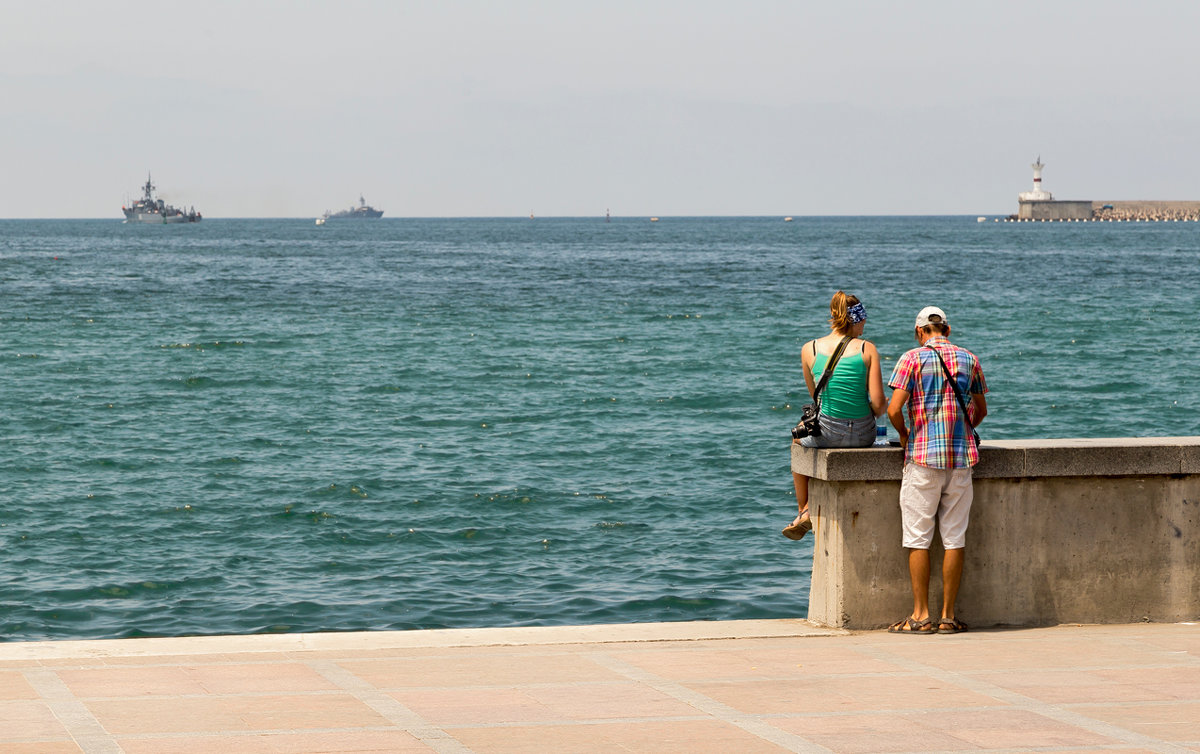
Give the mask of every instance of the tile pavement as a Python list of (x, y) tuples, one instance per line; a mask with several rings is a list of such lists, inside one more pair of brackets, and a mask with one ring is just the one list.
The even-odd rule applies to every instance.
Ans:
[(463, 752), (1200, 752), (1200, 624), (1150, 624), (977, 631), (953, 636), (908, 636), (820, 629), (802, 621), (737, 621), (733, 622), (62, 642), (0, 643), (0, 752), (174, 753)]

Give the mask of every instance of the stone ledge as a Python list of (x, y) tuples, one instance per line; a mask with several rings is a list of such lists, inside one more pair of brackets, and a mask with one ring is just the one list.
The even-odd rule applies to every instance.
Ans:
[(101, 660), (105, 658), (248, 654), (252, 653), (353, 652), (425, 648), (475, 647), (694, 641), (755, 638), (789, 638), (842, 635), (844, 630), (816, 625), (801, 619), (749, 619), (725, 621), (691, 621), (565, 626), (538, 626), (313, 633), (226, 635), (113, 639), (0, 642), (0, 664), (67, 659)]
[(1186, 445), (1181, 448), (1181, 473), (1188, 474), (1200, 474), (1200, 444), (1195, 445)]
[[(1026, 478), (1080, 476), (1132, 476), (1200, 473), (1200, 437), (1163, 437), (1159, 438), (1092, 438), (984, 441), (980, 447), (981, 459), (975, 470), (975, 478)], [(902, 474), (903, 455), (901, 448), (809, 449), (793, 443), (791, 454), (792, 471), (826, 481), (876, 481), (899, 480)]]

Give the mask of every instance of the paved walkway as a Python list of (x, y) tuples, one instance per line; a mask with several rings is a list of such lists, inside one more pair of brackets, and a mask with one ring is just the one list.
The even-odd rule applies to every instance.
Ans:
[(554, 628), (494, 629), (0, 644), (0, 752), (222, 752), (738, 752), (1200, 752), (1200, 624), (1149, 624), (982, 631), (950, 636), (896, 636), (881, 632), (850, 633), (816, 629), (802, 621), (742, 621)]

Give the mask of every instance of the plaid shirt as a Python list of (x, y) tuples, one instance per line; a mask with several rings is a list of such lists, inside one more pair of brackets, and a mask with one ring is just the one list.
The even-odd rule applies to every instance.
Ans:
[[(907, 391), (910, 396), (907, 404), (910, 433), (905, 451), (907, 460), (924, 466), (941, 469), (970, 467), (978, 463), (978, 453), (969, 430), (960, 419), (961, 411), (953, 390), (939, 361), (927, 346), (907, 351), (898, 361), (889, 380), (889, 387)], [(987, 393), (986, 383), (977, 357), (968, 350), (952, 345), (946, 337), (936, 336), (925, 342), (936, 349), (957, 381), (970, 410), (971, 403), (970, 395)]]

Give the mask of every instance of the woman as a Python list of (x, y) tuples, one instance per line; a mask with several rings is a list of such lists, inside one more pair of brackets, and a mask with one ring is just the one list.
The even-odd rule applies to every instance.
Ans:
[[(830, 334), (804, 344), (802, 351), (803, 371), (809, 394), (813, 393), (830, 357), (844, 338), (851, 337), (820, 395), (819, 422), (822, 434), (793, 441), (807, 447), (864, 447), (872, 445), (876, 436), (876, 417), (883, 415), (886, 409), (879, 354), (875, 346), (862, 338), (867, 313), (858, 298), (838, 290), (830, 301)], [(791, 524), (782, 530), (784, 536), (794, 540), (800, 540), (812, 527), (808, 511), (808, 476), (792, 472), (799, 514)]]

